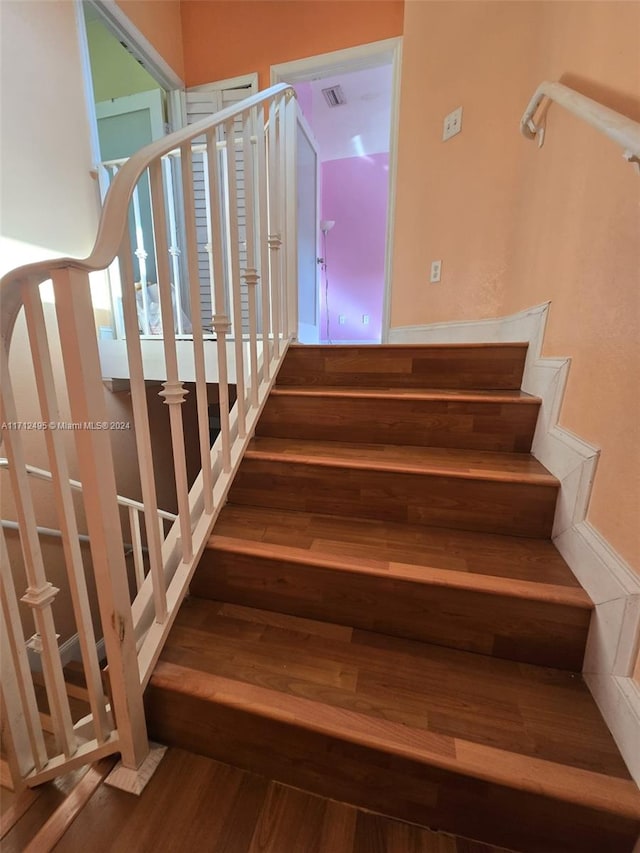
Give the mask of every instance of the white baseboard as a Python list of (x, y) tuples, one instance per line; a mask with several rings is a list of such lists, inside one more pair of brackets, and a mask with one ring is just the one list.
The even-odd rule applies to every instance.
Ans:
[(570, 358), (543, 358), (542, 345), (550, 303), (545, 303), (510, 316), (485, 320), (390, 328), (389, 343), (464, 343), (525, 342), (529, 344), (522, 385), (524, 391), (541, 398), (542, 404), (531, 452), (561, 483), (553, 530), (554, 543), (580, 583), (594, 601), (595, 609), (590, 628), (583, 670), (586, 681), (635, 781), (640, 785), (640, 685), (631, 678), (640, 642), (640, 575), (633, 571), (586, 519), (588, 506), (600, 451), (557, 424), (570, 368)]

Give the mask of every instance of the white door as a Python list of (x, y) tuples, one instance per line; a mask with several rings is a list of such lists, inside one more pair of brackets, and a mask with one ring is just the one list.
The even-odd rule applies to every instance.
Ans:
[[(210, 327), (213, 310), (213, 306), (208, 249), (210, 241), (210, 228), (207, 191), (204, 178), (204, 159), (202, 154), (195, 154), (193, 159), (194, 187), (200, 285), (200, 310), (203, 328)], [(187, 124), (191, 124), (249, 97), (258, 90), (256, 73), (245, 78), (214, 82), (187, 90), (185, 96)], [(238, 199), (237, 203), (239, 234), (239, 256), (241, 270), (246, 269), (246, 251), (245, 232), (246, 216), (242, 153), (239, 149), (236, 154)], [(246, 285), (242, 279), (241, 286), (243, 331), (248, 331), (248, 295)], [(235, 123), (236, 137), (242, 137), (242, 121), (238, 118)], [(258, 326), (260, 329), (260, 317), (258, 317)]]
[(297, 204), (297, 265), (298, 287), (298, 339), (300, 343), (307, 344), (318, 343), (320, 338), (319, 267), (319, 159), (317, 143), (309, 125), (298, 108), (296, 140)]

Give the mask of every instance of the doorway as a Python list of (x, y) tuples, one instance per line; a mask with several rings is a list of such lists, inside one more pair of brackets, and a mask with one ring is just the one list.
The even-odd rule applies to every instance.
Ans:
[[(400, 70), (401, 39), (390, 40), (287, 63), (272, 67), (271, 83), (287, 82), (296, 90), (299, 109), (317, 142), (320, 165), (317, 185), (318, 209), (316, 229), (319, 295), (318, 306), (318, 335), (301, 342), (342, 343), (379, 343), (387, 340), (388, 332), (396, 162), (396, 141)], [(299, 276), (299, 305), (302, 312), (304, 278)], [(299, 209), (299, 228), (305, 223)], [(300, 156), (300, 130), (297, 149)]]

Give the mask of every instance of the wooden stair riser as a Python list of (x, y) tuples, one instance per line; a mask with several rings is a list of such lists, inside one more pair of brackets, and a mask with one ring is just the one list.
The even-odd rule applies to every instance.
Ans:
[(422, 388), (504, 390), (518, 390), (521, 385), (527, 349), (527, 344), (484, 344), (480, 345), (439, 345), (428, 347), (406, 345), (372, 346), (292, 346), (289, 350), (277, 378), (277, 385), (324, 385), (368, 387)]
[(504, 595), (386, 577), (361, 571), (345, 571), (277, 557), (261, 557), (221, 548), (206, 548), (191, 586), (191, 593), (196, 596), (351, 626), (395, 636), (432, 643), (518, 661), (581, 671), (591, 612), (587, 607), (509, 596), (507, 581)]
[(303, 789), (430, 828), (458, 834), (528, 853), (631, 853), (639, 827), (635, 820), (497, 784), (391, 753), (373, 744), (363, 745), (297, 724), (293, 718), (287, 723), (261, 713), (260, 708), (235, 707), (225, 700), (179, 693), (151, 684), (147, 692), (149, 733), (157, 741), (203, 754)]
[(333, 515), (437, 526), (447, 528), (541, 538), (551, 536), (558, 486), (535, 483), (462, 478), (424, 473), (411, 473), (334, 465), (257, 458), (248, 454), (243, 461), (231, 489), (229, 499), (231, 503), (315, 512)]
[(306, 396), (277, 393), (270, 396), (257, 428), (257, 435), (274, 437), (442, 447), (480, 450), (527, 452), (531, 449), (539, 408), (538, 402), (468, 402), (457, 400), (421, 400), (317, 395)]

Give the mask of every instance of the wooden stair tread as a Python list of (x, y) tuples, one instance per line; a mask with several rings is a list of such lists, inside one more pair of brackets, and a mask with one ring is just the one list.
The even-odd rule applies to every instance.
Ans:
[[(190, 597), (183, 605), (160, 659), (199, 674), (189, 679), (190, 689), (198, 690), (198, 677), (217, 676), (280, 693), (285, 706), (292, 697), (313, 702), (317, 719), (324, 719), (332, 708), (364, 715), (374, 729), (395, 722), (407, 733), (406, 745), (409, 750), (419, 735), (426, 742), (447, 744), (447, 751), (455, 738), (525, 757), (540, 759), (629, 781), (629, 774), (589, 692), (579, 675), (382, 635), (323, 622)], [(152, 684), (160, 687), (163, 663), (152, 676)]]
[(492, 389), (519, 389), (527, 351), (527, 343), (491, 343), (483, 344), (330, 345), (290, 346), (277, 379), (278, 386), (325, 385), (384, 387), (393, 386)]
[(475, 573), (458, 572), (429, 566), (416, 566), (402, 563), (386, 564), (376, 560), (355, 557), (343, 558), (333, 555), (311, 553), (307, 550), (282, 545), (275, 548), (267, 544), (213, 534), (209, 541), (208, 547), (231, 553), (257, 557), (276, 558), (304, 565), (313, 565), (334, 570), (422, 583), (432, 585), (506, 595), (511, 597), (562, 604), (592, 610), (593, 604), (583, 590), (574, 587), (546, 584), (536, 581), (520, 581)]
[(562, 802), (573, 803), (626, 818), (640, 819), (640, 794), (633, 780), (603, 774), (566, 765), (555, 761), (517, 754), (457, 737), (444, 736), (416, 730), (392, 721), (378, 721), (373, 725), (370, 716), (356, 712), (323, 705), (321, 711), (315, 701), (302, 697), (284, 695), (277, 691), (196, 670), (160, 660), (153, 677), (153, 687), (195, 696), (237, 709), (241, 709), (298, 727), (303, 727), (360, 745), (379, 748), (388, 753), (519, 790), (550, 797)]
[(244, 458), (274, 461), (284, 461), (325, 466), (406, 473), (428, 474), (467, 479), (477, 479), (558, 487), (559, 481), (551, 474), (530, 454), (412, 446), (361, 444), (332, 441), (318, 441), (260, 437), (252, 439)]
[(482, 403), (509, 403), (527, 405), (540, 405), (540, 398), (519, 390), (504, 390), (434, 389), (424, 389), (389, 387), (364, 388), (360, 386), (316, 386), (311, 387), (285, 386), (275, 386), (270, 393), (272, 397), (286, 396), (291, 397), (331, 397), (336, 398), (353, 397), (369, 399), (386, 399), (391, 398), (403, 400), (437, 400)]
[(298, 553), (299, 559), (313, 558), (327, 560), (338, 558), (347, 563), (391, 575), (409, 574), (419, 579), (422, 567), (464, 575), (480, 575), (535, 585), (565, 588), (571, 601), (589, 604), (589, 598), (551, 541), (363, 519), (341, 517), (309, 512), (241, 505), (227, 504), (219, 516), (209, 543), (209, 547), (229, 547), (232, 539), (237, 547), (251, 544), (277, 555), (283, 547)]

